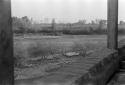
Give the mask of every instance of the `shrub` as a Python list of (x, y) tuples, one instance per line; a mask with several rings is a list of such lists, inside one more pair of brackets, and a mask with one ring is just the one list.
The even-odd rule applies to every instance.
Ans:
[(74, 45), (72, 47), (72, 51), (77, 52), (81, 53), (79, 54), (82, 55), (84, 58), (86, 55), (86, 50), (85, 46), (82, 45), (82, 44), (75, 42), (74, 41)]
[(52, 43), (48, 43), (44, 45), (39, 43), (38, 41), (37, 43), (31, 44), (29, 48), (27, 49), (28, 51), (28, 53), (30, 57), (34, 57), (41, 56), (42, 57), (43, 56), (52, 55), (58, 53), (58, 46), (53, 46)]

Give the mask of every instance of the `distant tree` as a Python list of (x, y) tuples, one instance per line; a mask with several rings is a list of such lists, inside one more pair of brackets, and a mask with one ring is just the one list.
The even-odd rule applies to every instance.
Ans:
[(55, 19), (52, 19), (52, 31), (55, 35), (56, 33), (56, 24)]
[(119, 25), (120, 24), (121, 25), (125, 24), (125, 22), (124, 21), (120, 21)]
[(107, 20), (102, 20), (103, 22), (103, 24), (107, 24)]
[(100, 19), (96, 19), (95, 22), (96, 24), (100, 24)]
[(25, 17), (22, 17), (22, 20), (24, 27), (28, 29), (29, 28), (30, 28), (32, 22), (27, 16), (23, 16)]
[(102, 27), (103, 23), (104, 24), (102, 19), (101, 21), (100, 19), (99, 23), (99, 27)]
[(91, 22), (92, 25), (96, 24), (96, 23), (93, 19)]
[(56, 25), (55, 20), (56, 19), (52, 19), (52, 29), (54, 32), (55, 28), (55, 23)]
[(20, 31), (22, 33), (26, 33), (28, 29), (30, 29), (32, 26), (32, 21), (26, 16), (25, 16), (21, 18), (16, 17), (12, 17), (12, 21), (13, 31)]
[(86, 20), (79, 20), (78, 23), (82, 24), (86, 24)]

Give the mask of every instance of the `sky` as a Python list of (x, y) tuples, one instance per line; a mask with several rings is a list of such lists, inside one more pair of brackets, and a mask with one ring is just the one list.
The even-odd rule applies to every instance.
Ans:
[[(46, 21), (50, 20), (54, 18), (59, 22), (76, 22), (81, 19), (81, 20), (86, 19), (88, 21), (94, 20), (97, 19), (107, 19), (107, 0), (12, 0), (12, 16), (22, 17), (24, 16), (28, 16), (29, 18), (33, 18), (33, 20), (38, 21)], [(125, 20), (125, 5), (125, 0), (119, 0), (119, 20)]]

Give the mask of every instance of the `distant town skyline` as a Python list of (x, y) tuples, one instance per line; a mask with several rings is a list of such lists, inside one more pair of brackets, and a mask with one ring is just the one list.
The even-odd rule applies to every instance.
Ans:
[[(51, 19), (55, 18), (57, 22), (77, 22), (78, 20), (82, 20), (84, 19), (88, 21), (94, 20), (97, 19), (102, 19), (106, 20), (107, 18), (107, 0), (12, 0), (12, 16), (23, 17), (23, 16), (27, 16), (32, 19), (39, 22), (46, 21), (53, 20)], [(123, 20), (124, 22), (125, 20), (125, 5), (125, 0), (119, 0), (119, 21)]]

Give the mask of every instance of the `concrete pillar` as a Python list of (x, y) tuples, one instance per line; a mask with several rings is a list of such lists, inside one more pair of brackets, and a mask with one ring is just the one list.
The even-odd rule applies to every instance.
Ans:
[(13, 60), (14, 60), (13, 57), (13, 43), (12, 28), (11, 9), (11, 0), (0, 0), (0, 85), (13, 85), (14, 79), (14, 72), (13, 67), (14, 69)]
[(108, 30), (108, 35), (107, 44), (108, 48), (113, 49), (117, 49), (118, 45), (118, 0), (108, 0), (108, 26), (107, 24)]

